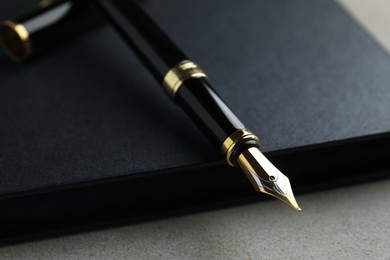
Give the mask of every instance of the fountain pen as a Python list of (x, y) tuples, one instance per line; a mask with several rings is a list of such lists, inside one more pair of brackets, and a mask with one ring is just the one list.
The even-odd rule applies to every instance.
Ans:
[(112, 23), (157, 80), (162, 84), (169, 95), (189, 116), (211, 141), (221, 152), (230, 166), (241, 168), (257, 191), (276, 197), (298, 211), (301, 211), (293, 194), (289, 179), (281, 172), (264, 156), (259, 147), (259, 139), (256, 135), (246, 128), (228, 107), (212, 87), (205, 72), (193, 61), (187, 58), (183, 53), (134, 0), (95, 0), (95, 2)]

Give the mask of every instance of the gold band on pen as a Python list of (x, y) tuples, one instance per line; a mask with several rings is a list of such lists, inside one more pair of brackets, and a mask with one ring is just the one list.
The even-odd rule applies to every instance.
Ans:
[(255, 142), (259, 143), (259, 138), (250, 131), (249, 130), (244, 128), (245, 129), (240, 129), (235, 132), (225, 139), (225, 140), (222, 145), (221, 150), (223, 154), (224, 154), (229, 165), (234, 166), (230, 159), (233, 152), (237, 145), (245, 141), (252, 140), (257, 141)]
[(12, 60), (16, 61), (20, 61), (26, 58), (31, 55), (32, 51), (31, 43), (30, 39), (30, 35), (28, 31), (24, 25), (20, 23), (16, 23), (10, 20), (7, 20), (2, 23), (1, 28), (1, 33), (0, 37), (3, 48), (6, 53)]
[(164, 87), (171, 97), (174, 99), (176, 93), (183, 83), (186, 80), (190, 78), (207, 78), (207, 76), (201, 68), (197, 64), (190, 60), (186, 60), (181, 62), (169, 70), (165, 76), (163, 82)]

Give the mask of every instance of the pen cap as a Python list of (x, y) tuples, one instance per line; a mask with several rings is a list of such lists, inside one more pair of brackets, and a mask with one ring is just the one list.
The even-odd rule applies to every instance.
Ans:
[(33, 55), (54, 45), (63, 42), (77, 34), (98, 23), (103, 18), (100, 14), (89, 0), (42, 0), (37, 8), (15, 19), (3, 21), (0, 28), (0, 38), (4, 52), (15, 62), (20, 62), (25, 60)]

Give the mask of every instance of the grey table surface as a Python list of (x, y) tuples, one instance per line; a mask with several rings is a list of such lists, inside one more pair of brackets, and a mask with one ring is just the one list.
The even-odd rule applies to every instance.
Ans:
[[(298, 214), (279, 202), (275, 200), (237, 207), (147, 222), (121, 227), (7, 246), (0, 247), (0, 259), (390, 259), (390, 180), (370, 183), (298, 196), (303, 211)], [(390, 0), (338, 0), (386, 49), (390, 51)]]
[(0, 251), (0, 259), (390, 259), (389, 239), (390, 235), (390, 180), (298, 196), (303, 211), (299, 214), (275, 200), (244, 206), (184, 216), (110, 229), (4, 247)]

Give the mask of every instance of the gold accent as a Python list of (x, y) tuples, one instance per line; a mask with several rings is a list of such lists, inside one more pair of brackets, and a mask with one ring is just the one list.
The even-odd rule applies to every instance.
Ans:
[(272, 164), (261, 152), (258, 147), (252, 147), (244, 151), (238, 156), (237, 161), (239, 165), (245, 173), (247, 177), (250, 181), (253, 187), (258, 191), (275, 197), (279, 199), (287, 204), (297, 211), (302, 211), (298, 204), (294, 196), (289, 179)]
[(30, 38), (30, 34), (24, 25), (20, 23), (16, 23), (10, 20), (7, 20), (2, 23), (1, 28), (1, 34), (0, 39), (4, 50), (7, 55), (13, 60), (18, 62), (28, 57), (32, 54), (32, 50)]
[(244, 141), (251, 140), (253, 140), (259, 143), (259, 138), (250, 131), (249, 130), (244, 128), (245, 129), (240, 129), (235, 132), (228, 137), (226, 139), (223, 143), (221, 149), (222, 153), (226, 155), (226, 161), (227, 161), (229, 165), (234, 166), (230, 159), (231, 155), (233, 152), (236, 146)]
[(190, 60), (186, 60), (181, 62), (169, 70), (165, 76), (163, 82), (163, 84), (170, 96), (174, 99), (176, 93), (185, 80), (192, 78), (203, 78), (201, 77), (207, 78), (207, 76), (201, 68), (197, 64)]

